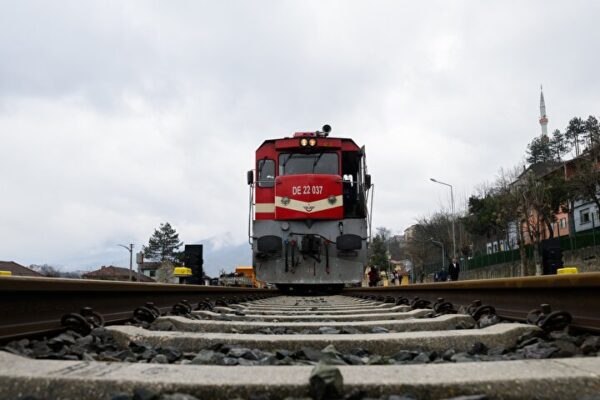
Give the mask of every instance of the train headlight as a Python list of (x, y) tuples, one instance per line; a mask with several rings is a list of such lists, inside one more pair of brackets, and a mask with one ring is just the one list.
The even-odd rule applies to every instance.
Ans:
[(290, 202), (289, 196), (288, 198), (287, 196), (282, 198), (281, 199), (281, 203), (284, 205), (288, 205)]
[(331, 204), (335, 204), (337, 201), (337, 200), (336, 196), (332, 195), (331, 194), (328, 198), (329, 203)]
[(307, 146), (308, 144), (308, 139), (306, 138), (302, 138), (300, 141), (300, 145), (303, 147)]
[(288, 230), (290, 226), (288, 222), (283, 222), (281, 225), (281, 229), (284, 231), (287, 231)]
[(308, 142), (308, 144), (312, 147), (313, 147), (317, 144), (317, 140), (314, 138), (310, 138)]

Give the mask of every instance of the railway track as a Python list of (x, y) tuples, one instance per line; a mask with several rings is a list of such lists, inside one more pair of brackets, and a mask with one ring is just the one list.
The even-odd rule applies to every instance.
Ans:
[[(197, 399), (369, 398), (396, 399), (442, 399), (468, 395), (470, 399), (571, 398), (590, 398), (600, 392), (600, 337), (595, 335), (598, 315), (586, 307), (598, 307), (599, 274), (581, 274), (575, 278), (539, 278), (520, 280), (510, 280), (434, 285), (417, 285), (407, 288), (350, 289), (336, 296), (280, 296), (277, 292), (219, 288), (123, 285), (96, 283), (93, 291), (77, 281), (59, 283), (70, 287), (71, 307), (56, 308), (49, 285), (30, 280), (0, 281), (3, 299), (33, 314), (37, 305), (29, 301), (26, 307), (24, 294), (38, 293), (46, 301), (43, 314), (48, 338), (40, 338), (42, 324), (34, 324), (35, 315), (17, 317), (15, 312), (3, 310), (4, 351), (0, 351), (0, 398), (69, 399), (73, 398), (190, 400)], [(91, 331), (64, 330), (56, 336), (61, 320), (55, 316), (91, 305), (94, 310), (114, 316), (105, 327), (89, 327)], [(569, 321), (565, 314), (555, 311), (553, 322), (547, 322), (548, 311), (529, 314), (538, 324), (522, 324), (530, 310), (550, 301), (554, 309), (569, 311), (576, 328), (563, 326)], [(137, 312), (137, 321), (131, 322), (132, 310), (150, 301), (159, 306), (159, 313)], [(577, 309), (562, 307), (571, 301), (579, 301)], [(111, 292), (110, 306), (100, 300)], [(58, 296), (57, 304), (67, 304)]]

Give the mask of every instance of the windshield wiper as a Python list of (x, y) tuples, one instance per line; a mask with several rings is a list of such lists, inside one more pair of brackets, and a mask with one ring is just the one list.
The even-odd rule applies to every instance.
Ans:
[(312, 173), (316, 172), (315, 171), (315, 168), (318, 163), (320, 159), (324, 153), (320, 153), (313, 163), (312, 169)]
[(285, 172), (285, 167), (289, 161), (296, 153), (291, 153), (293, 154), (289, 154), (287, 159), (286, 159), (282, 165), (282, 166)]

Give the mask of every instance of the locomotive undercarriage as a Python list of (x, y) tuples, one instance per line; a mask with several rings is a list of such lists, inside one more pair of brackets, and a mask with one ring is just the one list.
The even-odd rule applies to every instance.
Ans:
[(346, 219), (342, 220), (296, 221), (261, 220), (253, 221), (253, 263), (257, 279), (265, 282), (272, 283), (283, 289), (317, 288), (338, 289), (347, 284), (358, 283), (362, 281), (367, 254), (366, 241), (367, 233), (367, 225), (365, 219)]

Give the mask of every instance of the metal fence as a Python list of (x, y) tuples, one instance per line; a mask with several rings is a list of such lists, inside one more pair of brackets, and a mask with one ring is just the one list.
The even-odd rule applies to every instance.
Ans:
[[(474, 256), (468, 259), (460, 258), (461, 269), (465, 271), (482, 268), (494, 265), (511, 262), (519, 261), (521, 258), (519, 248), (511, 250), (498, 252), (487, 254), (483, 252), (476, 251)], [(559, 238), (562, 251), (570, 251), (590, 247), (595, 247), (600, 245), (600, 227), (594, 229), (580, 232), (570, 236), (562, 236)], [(442, 266), (438, 262), (423, 265), (425, 275), (433, 274), (441, 270)], [(529, 245), (525, 247), (526, 259), (533, 259), (533, 246)], [(446, 269), (447, 265), (442, 267)]]

